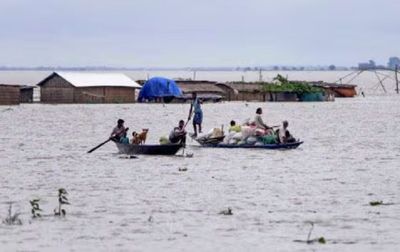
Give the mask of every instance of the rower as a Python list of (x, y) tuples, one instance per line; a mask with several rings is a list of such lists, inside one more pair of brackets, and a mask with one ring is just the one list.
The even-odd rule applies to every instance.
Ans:
[(203, 113), (201, 107), (201, 102), (197, 96), (197, 93), (195, 92), (192, 93), (192, 98), (193, 100), (191, 104), (190, 110), (189, 112), (188, 121), (190, 121), (193, 112), (194, 114), (193, 119), (194, 137), (198, 137), (197, 136), (197, 125), (199, 130), (198, 132), (201, 133), (202, 133), (202, 127)]
[[(110, 136), (110, 138), (112, 138), (119, 142), (124, 141), (122, 142), (126, 142), (126, 138), (127, 132), (129, 128), (125, 128), (124, 125), (124, 120), (122, 119), (118, 119), (117, 124), (116, 128), (115, 126)], [(129, 144), (129, 139), (128, 142)]]
[(169, 139), (170, 143), (177, 144), (185, 144), (186, 142), (186, 135), (187, 133), (185, 129), (185, 122), (182, 120), (180, 120), (178, 126), (179, 127), (174, 127), (169, 136)]

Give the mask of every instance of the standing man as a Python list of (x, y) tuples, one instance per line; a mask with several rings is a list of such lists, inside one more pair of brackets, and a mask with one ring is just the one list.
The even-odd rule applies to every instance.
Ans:
[(202, 111), (200, 102), (198, 98), (197, 97), (197, 93), (195, 92), (192, 93), (192, 98), (193, 100), (191, 104), (190, 111), (189, 110), (188, 122), (191, 118), (192, 112), (194, 113), (193, 122), (194, 133), (193, 137), (197, 137), (197, 126), (198, 124), (199, 132), (200, 133), (202, 133), (202, 125), (203, 113)]

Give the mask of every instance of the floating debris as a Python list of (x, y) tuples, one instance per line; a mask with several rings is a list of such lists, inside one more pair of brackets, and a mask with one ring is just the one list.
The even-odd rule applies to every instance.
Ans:
[(384, 203), (381, 201), (372, 201), (368, 203), (372, 206), (382, 205)]
[(325, 244), (326, 242), (325, 238), (323, 237), (316, 238), (312, 239), (310, 239), (311, 235), (312, 232), (314, 227), (314, 223), (312, 222), (310, 222), (311, 227), (307, 237), (307, 240), (294, 240), (294, 242), (297, 242), (311, 244), (316, 243)]
[(138, 157), (134, 155), (123, 155), (118, 157), (121, 159), (137, 159)]
[(371, 206), (386, 205), (394, 205), (394, 203), (383, 203), (383, 201), (373, 201), (369, 202), (370, 207)]
[(233, 215), (232, 209), (229, 207), (228, 208), (219, 212), (219, 214), (224, 215)]
[(189, 170), (185, 167), (183, 168), (179, 168), (178, 171), (183, 172)]

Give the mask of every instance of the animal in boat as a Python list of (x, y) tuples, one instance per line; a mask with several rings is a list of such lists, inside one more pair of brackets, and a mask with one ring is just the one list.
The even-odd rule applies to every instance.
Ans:
[(132, 144), (145, 144), (147, 137), (147, 136), (149, 129), (142, 129), (142, 132), (140, 133), (135, 132), (133, 133)]

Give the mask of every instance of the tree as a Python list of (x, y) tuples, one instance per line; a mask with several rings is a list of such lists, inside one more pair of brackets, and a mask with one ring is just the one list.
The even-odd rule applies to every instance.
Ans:
[(328, 69), (331, 71), (332, 71), (336, 70), (336, 66), (334, 65), (329, 65)]

